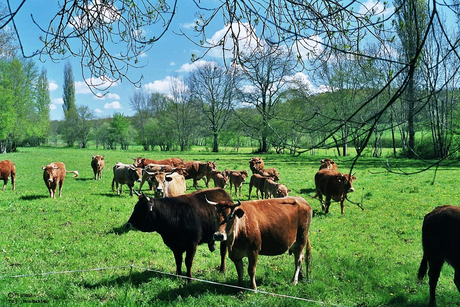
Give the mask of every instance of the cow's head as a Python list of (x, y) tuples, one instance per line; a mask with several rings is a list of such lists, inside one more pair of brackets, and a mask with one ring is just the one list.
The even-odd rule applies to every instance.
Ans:
[(208, 203), (215, 206), (215, 216), (216, 231), (213, 236), (215, 241), (226, 241), (233, 242), (235, 238), (236, 230), (238, 226), (238, 222), (244, 215), (244, 211), (240, 208), (241, 202), (233, 203), (225, 201), (222, 201), (218, 203), (210, 201), (206, 199)]
[(135, 182), (141, 182), (142, 180), (142, 175), (143, 169), (139, 167), (136, 167), (132, 165), (131, 164), (128, 170), (130, 174), (130, 176), (134, 183)]
[(53, 182), (55, 177), (57, 177), (57, 172), (56, 172), (59, 168), (53, 164), (50, 164), (46, 166), (42, 166), (42, 168), (44, 171), (44, 177), (45, 181), (52, 182)]
[(208, 161), (207, 163), (206, 161), (206, 173), (210, 173), (216, 171), (217, 171), (216, 164), (216, 163), (212, 161)]
[(159, 172), (151, 173), (147, 173), (150, 175), (149, 179), (152, 183), (153, 189), (155, 192), (155, 196), (156, 198), (160, 198), (165, 196), (166, 182), (169, 182), (174, 179), (171, 177), (171, 173), (166, 173), (161, 171)]
[(287, 189), (287, 187), (283, 184), (278, 184), (277, 187), (276, 191), (275, 198), (287, 197), (291, 190)]
[(262, 159), (263, 158), (258, 157), (254, 157), (249, 161), (249, 165), (251, 170), (253, 174), (255, 173), (259, 173), (260, 171), (260, 170), (264, 169), (264, 163)]
[(348, 174), (340, 174), (340, 176), (338, 178), (339, 183), (341, 183), (344, 188), (344, 191), (345, 193), (354, 192), (354, 187), (353, 189), (352, 183), (355, 179), (356, 181), (356, 176), (355, 176)]
[(322, 159), (320, 162), (320, 165), (319, 170), (324, 169), (338, 170), (337, 164), (331, 159), (327, 158), (326, 159)]
[(145, 160), (144, 158), (140, 157), (136, 158), (131, 158), (135, 161), (133, 161), (133, 165), (136, 167), (143, 167), (146, 165), (143, 165), (143, 164)]
[(126, 224), (126, 228), (130, 230), (139, 230), (145, 232), (151, 232), (156, 231), (155, 215), (155, 211), (154, 209), (155, 205), (154, 200), (142, 193), (138, 195), (138, 201), (134, 207), (133, 213)]
[(104, 164), (104, 157), (100, 155), (93, 155), (92, 158), (92, 163), (97, 166), (100, 167), (98, 166), (103, 166)]

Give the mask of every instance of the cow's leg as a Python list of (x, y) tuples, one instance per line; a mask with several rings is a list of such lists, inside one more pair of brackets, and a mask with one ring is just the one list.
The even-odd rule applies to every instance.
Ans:
[(342, 198), (340, 202), (341, 210), (341, 214), (344, 215), (344, 204), (345, 198)]
[[(4, 191), (7, 184), (8, 179), (7, 179), (2, 180), (4, 181), (3, 189), (2, 190)], [(13, 185), (14, 187), (14, 184)]]
[(299, 252), (299, 250), (296, 250), (294, 253), (295, 267), (294, 275), (292, 280), (292, 284), (294, 285), (298, 285), (299, 275), (303, 278), (302, 267), (303, 257), (302, 248)]
[(225, 260), (227, 251), (227, 247), (226, 242), (221, 242), (220, 245), (220, 251), (221, 261), (220, 272), (225, 272), (226, 268)]
[(63, 181), (59, 181), (59, 197), (61, 197), (62, 193)]
[(232, 260), (234, 263), (235, 267), (237, 271), (238, 279), (238, 285), (241, 287), (243, 287), (243, 263), (242, 259), (237, 260), (233, 260), (232, 258)]
[(122, 183), (118, 183), (117, 181), (117, 192), (119, 196), (122, 192), (122, 188), (123, 184)]
[(192, 277), (191, 270), (193, 264), (193, 260), (196, 253), (196, 251), (197, 245), (192, 246), (194, 247), (189, 248), (186, 252), (185, 262), (186, 268), (187, 271), (186, 276), (190, 278), (188, 281), (192, 281)]
[(250, 183), (249, 188), (249, 193), (248, 200), (252, 199), (251, 198), (252, 186)]
[(255, 278), (257, 262), (258, 255), (257, 252), (253, 252), (252, 254), (248, 255), (248, 273), (250, 278), (251, 284), (252, 289), (257, 290), (256, 281), (255, 283)]
[(11, 177), (12, 189), (15, 190), (15, 175), (12, 174)]
[(443, 264), (443, 260), (437, 260), (433, 261), (429, 261), (429, 272), (428, 270), (429, 281), (430, 293), (429, 306), (432, 307), (436, 306), (435, 291), (438, 280), (441, 270)]
[(173, 251), (176, 265), (176, 275), (182, 275), (181, 267), (182, 265), (182, 252), (177, 251)]
[(329, 213), (329, 208), (331, 204), (331, 197), (326, 197), (325, 206), (325, 213)]

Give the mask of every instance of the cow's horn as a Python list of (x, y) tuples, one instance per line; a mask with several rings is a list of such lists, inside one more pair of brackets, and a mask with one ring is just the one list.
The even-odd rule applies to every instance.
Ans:
[(206, 194), (205, 195), (205, 199), (208, 204), (213, 205), (214, 205), (214, 206), (218, 204), (217, 202), (213, 202), (208, 200)]
[(234, 203), (235, 207), (237, 207), (241, 205), (241, 201), (238, 199), (236, 203)]

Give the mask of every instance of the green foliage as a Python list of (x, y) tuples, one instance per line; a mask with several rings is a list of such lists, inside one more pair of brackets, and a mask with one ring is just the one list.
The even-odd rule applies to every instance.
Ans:
[[(412, 176), (404, 176), (388, 173), (376, 158), (362, 158), (354, 168), (357, 178), (354, 184), (356, 191), (349, 195), (350, 200), (359, 202), (363, 193), (364, 211), (349, 202), (345, 202), (345, 216), (341, 215), (338, 203), (333, 203), (329, 215), (321, 213), (319, 201), (310, 197), (314, 195), (314, 175), (318, 169), (320, 159), (328, 157), (321, 151), (318, 156), (263, 155), (266, 167), (275, 167), (281, 172), (281, 179), (292, 191), (291, 195), (303, 196), (315, 210), (310, 232), (312, 248), (312, 265), (310, 279), (293, 286), (290, 282), (293, 274), (294, 260), (288, 253), (277, 256), (259, 256), (256, 276), (259, 293), (227, 287), (237, 285), (237, 277), (234, 265), (227, 257), (227, 270), (225, 274), (218, 273), (219, 256), (217, 251), (210, 253), (206, 245), (199, 245), (191, 273), (197, 279), (189, 284), (183, 279), (174, 276), (175, 267), (172, 252), (165, 246), (158, 233), (126, 232), (124, 226), (137, 200), (125, 191), (119, 196), (111, 191), (112, 167), (117, 162), (131, 163), (131, 156), (145, 156), (142, 147), (125, 150), (100, 150), (90, 147), (86, 149), (22, 148), (16, 153), (5, 154), (2, 158), (15, 161), (17, 170), (16, 191), (12, 191), (9, 183), (6, 190), (0, 193), (0, 213), (3, 219), (0, 229), (0, 302), (5, 305), (25, 303), (36, 300), (51, 306), (63, 305), (150, 306), (309, 306), (328, 305), (361, 306), (422, 306), (428, 303), (428, 282), (417, 283), (416, 276), (422, 253), (421, 242), (421, 226), (424, 215), (438, 205), (459, 203), (457, 172), (460, 167), (458, 163)], [(247, 169), (251, 150), (246, 148), (238, 153), (209, 153), (201, 151), (181, 152), (179, 156), (185, 160), (216, 161), (218, 169)], [(62, 198), (50, 199), (42, 179), (42, 166), (55, 161), (64, 161), (68, 170), (78, 170), (81, 176), (75, 179), (69, 174), (65, 180)], [(453, 282), (453, 269), (446, 264), (443, 269), (437, 290), (438, 306), (455, 306), (459, 301), (459, 294)], [(94, 181), (90, 163), (92, 154), (103, 154), (107, 164), (101, 181)], [(408, 172), (420, 170), (424, 165), (405, 159), (387, 159), (391, 166)], [(351, 159), (338, 160), (332, 156), (343, 173), (349, 171)], [(172, 157), (162, 152), (150, 152), (147, 156), (154, 159)], [(248, 181), (243, 186), (243, 200), (248, 197)], [(187, 181), (187, 193), (194, 191), (191, 181)], [(244, 281), (249, 285), (245, 259)], [(205, 188), (204, 181), (199, 181), (199, 188)]]

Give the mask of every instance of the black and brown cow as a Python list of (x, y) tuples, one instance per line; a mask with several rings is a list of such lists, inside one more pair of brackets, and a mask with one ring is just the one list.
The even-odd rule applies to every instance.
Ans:
[(436, 306), (435, 291), (439, 276), (444, 262), (449, 263), (455, 269), (454, 282), (460, 293), (460, 207), (454, 206), (446, 205), (435, 208), (433, 211), (425, 215), (422, 228), (422, 235), (423, 255), (418, 274), (418, 279), (423, 279), (426, 274), (429, 265), (428, 275), (430, 292), (429, 305), (431, 307)]
[(311, 250), (309, 235), (309, 229), (312, 218), (312, 211), (310, 206), (302, 197), (287, 197), (275, 199), (239, 202), (235, 204), (229, 201), (217, 202), (208, 202), (216, 206), (215, 214), (217, 231), (214, 236), (214, 240), (226, 242), (230, 258), (234, 263), (237, 271), (239, 286), (243, 286), (243, 258), (248, 256), (248, 271), (253, 289), (257, 288), (255, 280), (256, 267), (259, 255), (280, 255), (289, 250), (289, 254), (294, 254), (295, 266), (295, 272), (292, 280), (293, 284), (297, 284), (299, 279), (303, 278), (302, 264), (305, 259), (307, 276), (308, 278)]
[[(139, 199), (129, 220), (126, 226), (129, 229), (135, 229), (145, 232), (158, 232), (161, 236), (164, 242), (172, 251), (174, 255), (176, 266), (176, 274), (182, 275), (182, 254), (186, 252), (185, 263), (187, 271), (186, 276), (192, 278), (191, 269), (198, 244), (207, 243), (212, 252), (215, 247), (213, 236), (216, 230), (214, 217), (215, 207), (208, 204), (206, 200), (217, 201), (231, 201), (230, 195), (224, 190), (220, 188), (202, 190), (176, 197), (158, 198), (151, 198), (140, 194)], [(220, 270), (224, 272), (225, 268), (226, 244), (222, 243), (220, 248), (221, 256), (221, 263)]]
[[(347, 174), (343, 174), (339, 172), (327, 169), (322, 169), (315, 174), (315, 178), (316, 194), (314, 197), (318, 197), (321, 202), (323, 211), (328, 214), (331, 201), (331, 199), (337, 202), (340, 202), (341, 209), (341, 213), (344, 214), (344, 202), (347, 196), (347, 193), (354, 192), (354, 187), (353, 189), (352, 183), (357, 177)], [(326, 199), (326, 203), (323, 202), (323, 195)]]
[(59, 162), (54, 162), (42, 167), (43, 171), (44, 169), (43, 178), (46, 186), (50, 194), (50, 198), (55, 198), (56, 191), (59, 186), (59, 197), (61, 197), (62, 191), (63, 183), (65, 179), (66, 173), (75, 173), (74, 177), (78, 177), (79, 175), (78, 171), (66, 171), (65, 163)]
[(99, 180), (102, 179), (102, 172), (105, 165), (105, 161), (103, 156), (99, 155), (93, 155), (92, 157), (91, 164), (92, 170), (93, 168), (94, 178), (95, 180)]
[(130, 196), (133, 196), (133, 187), (136, 182), (141, 182), (142, 174), (142, 169), (129, 164), (124, 164), (120, 162), (114, 165), (113, 170), (112, 191), (115, 191), (114, 186), (116, 183), (116, 191), (119, 196), (122, 192), (122, 187), (124, 183), (129, 187), (130, 191)]
[(8, 160), (2, 160), (4, 161), (0, 161), (0, 180), (3, 180), (4, 184), (2, 190), (4, 191), (8, 181), (9, 180), (11, 179), (12, 187), (13, 190), (15, 190), (15, 184), (16, 170), (15, 165), (12, 161)]

